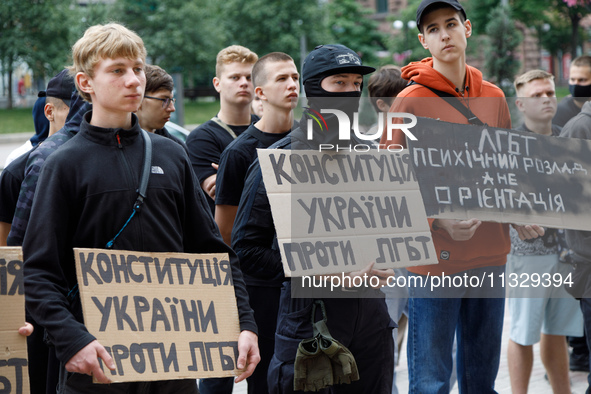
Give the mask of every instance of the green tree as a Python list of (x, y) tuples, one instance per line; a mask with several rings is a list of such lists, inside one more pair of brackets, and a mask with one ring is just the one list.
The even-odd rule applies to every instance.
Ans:
[(378, 22), (368, 17), (373, 11), (363, 7), (355, 0), (333, 0), (326, 4), (326, 9), (328, 16), (328, 25), (332, 42), (342, 44), (356, 51), (362, 58), (365, 64), (376, 64), (378, 60), (376, 53), (381, 50), (386, 49), (386, 35), (378, 30)]
[(412, 28), (409, 27), (409, 22), (416, 22), (416, 12), (421, 0), (409, 0), (408, 6), (397, 15), (393, 16), (389, 21), (393, 23), (398, 20), (402, 22), (402, 28), (396, 31), (394, 35), (390, 37), (390, 42), (389, 47), (393, 53), (393, 59), (396, 64), (403, 66), (411, 62), (420, 60), (431, 55), (429, 51), (423, 48), (417, 36), (419, 32), (416, 27)]
[(12, 75), (17, 62), (26, 62), (33, 71), (35, 79), (53, 75), (66, 64), (69, 51), (72, 31), (70, 29), (72, 22), (73, 13), (70, 8), (70, 1), (52, 0), (33, 0), (29, 1), (9, 0), (3, 0), (0, 4), (0, 60), (2, 67), (2, 72), (8, 75), (8, 109), (12, 108), (12, 90), (13, 84)]
[[(227, 35), (225, 45), (238, 44), (243, 45), (254, 51), (260, 56), (276, 51), (286, 52), (295, 60), (297, 66), (301, 64), (301, 49), (309, 50), (320, 44), (329, 42), (324, 9), (317, 0), (227, 0), (219, 3), (219, 15), (223, 16), (219, 22), (224, 25)], [(306, 48), (301, 48), (302, 41), (306, 44)]]
[(153, 0), (119, 0), (113, 9), (112, 16), (119, 16), (118, 20), (139, 34), (145, 43), (150, 61), (162, 67), (171, 73), (178, 72), (183, 73), (185, 80), (192, 84), (196, 80), (209, 82), (216, 54), (223, 45), (226, 34), (220, 20), (220, 14), (216, 13), (216, 5), (214, 0), (198, 0), (194, 1), (176, 0), (157, 1)]
[(490, 21), (486, 27), (486, 32), (489, 38), (489, 44), (490, 44), (485, 66), (494, 83), (496, 83), (504, 91), (506, 96), (512, 96), (513, 92), (512, 81), (520, 65), (514, 54), (522, 39), (522, 35), (516, 27), (514, 22), (511, 18), (509, 11), (506, 7), (500, 6), (492, 11)]
[[(535, 27), (543, 47), (555, 55), (560, 51), (565, 52), (570, 51), (574, 56), (586, 36), (580, 26), (580, 20), (586, 15), (591, 14), (591, 0), (509, 0), (509, 5), (513, 18), (520, 21), (529, 27)], [(493, 9), (501, 4), (501, 0), (481, 0), (477, 2), (473, 1), (466, 3), (466, 11), (473, 23), (474, 29), (477, 34), (485, 33), (484, 28), (492, 18), (491, 13)]]

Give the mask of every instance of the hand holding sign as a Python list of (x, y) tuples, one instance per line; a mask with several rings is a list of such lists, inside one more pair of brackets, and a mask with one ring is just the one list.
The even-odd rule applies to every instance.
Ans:
[(238, 340), (238, 345), (239, 355), (237, 365), (238, 369), (245, 371), (236, 378), (235, 382), (238, 383), (252, 375), (257, 365), (260, 361), (260, 355), (258, 347), (258, 337), (255, 333), (245, 330), (240, 333)]
[(545, 234), (544, 228), (538, 225), (520, 225), (512, 224), (512, 227), (517, 231), (520, 238), (522, 240), (534, 239)]
[(67, 371), (93, 376), (96, 381), (100, 383), (110, 383), (111, 381), (103, 372), (99, 365), (98, 358), (100, 357), (108, 368), (111, 370), (115, 370), (115, 364), (113, 360), (102, 345), (96, 340), (94, 340), (84, 347), (67, 362), (65, 366)]
[(31, 323), (26, 322), (24, 326), (20, 327), (18, 331), (20, 335), (27, 337), (31, 335), (33, 333), (34, 329), (34, 328)]
[[(387, 284), (388, 277), (393, 276), (395, 274), (393, 269), (374, 269), (375, 262), (370, 262), (363, 270), (351, 272), (344, 275), (352, 278), (357, 277), (364, 277), (365, 274), (368, 279), (369, 277), (368, 283), (372, 284), (376, 281), (371, 280), (372, 277), (377, 277), (379, 281), (375, 287), (378, 288), (386, 286)], [(353, 284), (356, 282), (352, 280)]]
[(474, 218), (469, 220), (443, 219), (436, 219), (433, 223), (433, 227), (436, 228), (438, 227), (448, 232), (452, 239), (456, 241), (466, 241), (471, 239), (475, 233), (478, 228), (482, 223), (480, 220)]

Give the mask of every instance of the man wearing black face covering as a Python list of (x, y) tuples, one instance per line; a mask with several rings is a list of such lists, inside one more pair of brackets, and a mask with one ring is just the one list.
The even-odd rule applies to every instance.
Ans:
[[(553, 124), (563, 127), (571, 119), (580, 113), (583, 106), (591, 97), (591, 56), (585, 55), (575, 58), (571, 63), (569, 73), (569, 90), (571, 95), (562, 99), (558, 105), (556, 113), (552, 121)], [(568, 337), (569, 345), (572, 349), (569, 356), (569, 367), (571, 371), (589, 371), (589, 352), (587, 345), (586, 334), (582, 337)]]
[[(275, 352), (269, 366), (268, 385), (270, 393), (294, 393), (294, 363), (300, 342), (305, 339), (313, 337), (311, 318), (315, 298), (291, 298), (292, 285), (296, 279), (285, 278), (270, 207), (262, 177), (259, 163), (257, 159), (249, 168), (232, 233), (232, 247), (239, 256), (242, 270), (246, 275), (268, 281), (283, 281), (275, 340)], [(342, 376), (338, 376), (338, 366), (332, 365), (332, 375), (329, 368), (325, 375), (313, 368), (309, 371), (319, 377), (317, 388), (333, 385), (318, 391), (324, 393), (391, 393), (393, 376), (393, 348), (392, 329), (396, 326), (390, 318), (383, 298), (362, 298), (359, 293), (339, 289), (331, 295), (339, 298), (323, 298), (326, 313), (328, 330), (333, 338), (349, 349), (355, 359), (360, 380), (351, 379), (351, 383), (343, 384)], [(302, 76), (309, 107), (304, 111), (299, 128), (292, 131), (290, 135), (270, 147), (277, 149), (302, 149), (317, 150), (321, 144), (346, 145), (361, 143), (351, 132), (350, 140), (338, 140), (338, 119), (334, 114), (321, 113), (321, 109), (337, 109), (350, 116), (358, 110), (363, 76), (374, 71), (371, 67), (363, 66), (358, 55), (347, 47), (340, 45), (324, 45), (316, 48), (306, 57), (302, 70)], [(372, 262), (362, 270), (348, 275), (360, 275), (377, 276), (384, 284), (388, 275), (393, 275), (393, 270), (374, 270)], [(315, 321), (323, 319), (320, 308), (316, 308)], [(369, 289), (364, 293), (375, 292), (380, 295), (379, 290)]]
[[(292, 135), (292, 149), (312, 149), (317, 150), (322, 143), (323, 149), (330, 145), (350, 146), (359, 143), (365, 144), (368, 142), (360, 140), (351, 132), (350, 140), (339, 140), (339, 124), (336, 114), (321, 113), (321, 109), (333, 109), (343, 111), (352, 121), (354, 113), (358, 111), (364, 75), (374, 72), (375, 68), (362, 65), (361, 60), (357, 54), (343, 45), (333, 44), (316, 47), (305, 59), (302, 71), (303, 84), (308, 102), (308, 106), (300, 122), (301, 127), (298, 133)], [(311, 138), (307, 138), (310, 133), (307, 129), (309, 119), (317, 118), (320, 113), (325, 123), (321, 122), (322, 127), (312, 120), (313, 128)]]
[(569, 73), (569, 90), (571, 95), (564, 98), (558, 105), (557, 112), (552, 123), (562, 127), (572, 118), (580, 112), (583, 104), (591, 98), (591, 56), (587, 55), (576, 57), (571, 63)]

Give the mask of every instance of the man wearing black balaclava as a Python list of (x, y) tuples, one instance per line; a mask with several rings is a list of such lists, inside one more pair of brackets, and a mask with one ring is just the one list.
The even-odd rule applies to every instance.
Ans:
[(587, 55), (576, 57), (572, 62), (569, 71), (569, 90), (571, 94), (560, 101), (558, 105), (557, 112), (553, 120), (553, 124), (563, 127), (567, 122), (581, 111), (583, 104), (591, 98), (591, 56)]
[[(363, 66), (358, 55), (343, 45), (324, 45), (316, 48), (307, 56), (303, 64), (302, 77), (308, 105), (300, 121), (300, 128), (298, 132), (291, 132), (292, 149), (312, 149), (317, 150), (322, 143), (324, 149), (329, 145), (342, 147), (367, 142), (360, 140), (351, 132), (348, 140), (339, 140), (339, 123), (336, 115), (329, 113), (321, 113), (322, 109), (340, 110), (352, 121), (354, 113), (358, 111), (363, 81), (363, 76), (376, 70), (372, 67)], [(323, 119), (319, 125), (313, 118), (319, 119), (319, 114)], [(308, 128), (309, 123), (313, 125), (313, 131), (309, 133)], [(307, 137), (311, 134), (312, 139)]]
[[(294, 364), (299, 345), (302, 340), (313, 337), (311, 315), (316, 298), (292, 298), (292, 285), (296, 287), (296, 280), (285, 277), (269, 202), (261, 174), (260, 164), (257, 159), (249, 169), (232, 233), (232, 247), (240, 257), (242, 271), (250, 276), (270, 282), (283, 279), (275, 340), (275, 351), (268, 370), (268, 386), (271, 393), (289, 393), (294, 391)], [(392, 330), (395, 326), (390, 318), (383, 298), (355, 298), (360, 294), (342, 289), (341, 298), (323, 298), (326, 313), (328, 330), (333, 337), (351, 352), (356, 361), (360, 380), (353, 380), (347, 385), (338, 377), (333, 380), (331, 371), (320, 371), (321, 367), (312, 367), (307, 388), (316, 384), (315, 388), (331, 386), (318, 391), (325, 393), (391, 393), (394, 367)], [(327, 109), (343, 111), (351, 120), (358, 109), (364, 75), (374, 72), (374, 68), (363, 66), (358, 55), (350, 49), (341, 45), (326, 45), (317, 47), (306, 57), (302, 70), (303, 82), (308, 104), (297, 129), (293, 130), (290, 135), (270, 147), (277, 149), (304, 149), (317, 150), (320, 144), (347, 146), (362, 143), (351, 131), (346, 140), (339, 140), (339, 123), (336, 115), (321, 111)], [(346, 275), (361, 275), (376, 276), (382, 284), (393, 271), (373, 269), (373, 262), (360, 271)], [(317, 308), (315, 320), (322, 319), (321, 308)], [(380, 292), (369, 288), (369, 292)]]

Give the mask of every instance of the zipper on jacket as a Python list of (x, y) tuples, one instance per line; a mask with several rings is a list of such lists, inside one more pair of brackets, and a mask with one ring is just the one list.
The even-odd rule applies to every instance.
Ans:
[(123, 147), (121, 143), (119, 132), (118, 133), (117, 131), (116, 136), (118, 147), (120, 149), (124, 148)]

